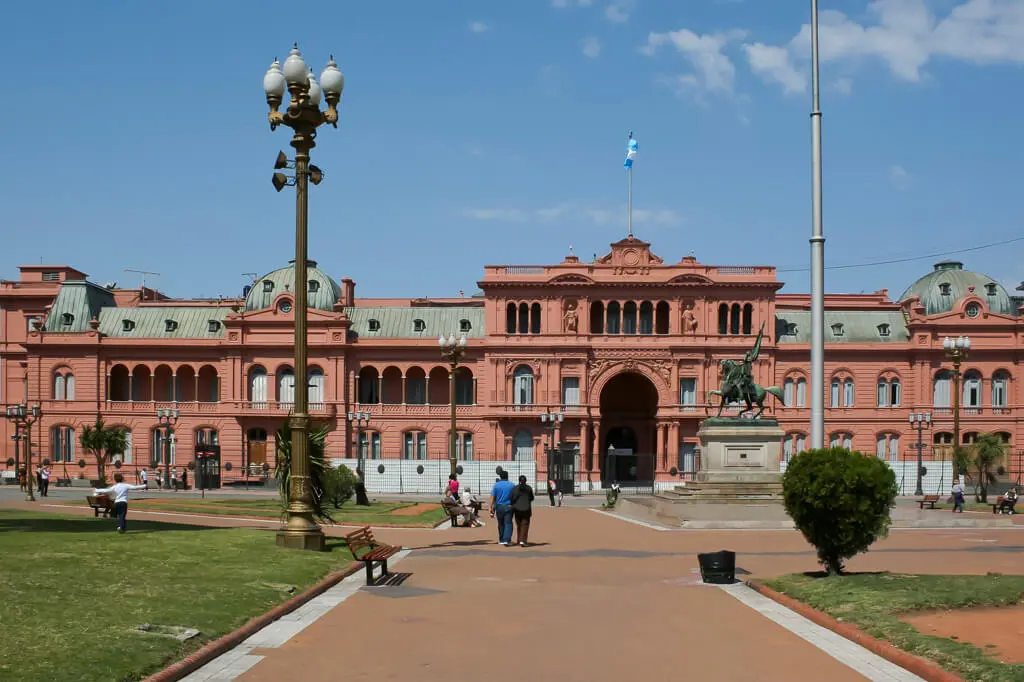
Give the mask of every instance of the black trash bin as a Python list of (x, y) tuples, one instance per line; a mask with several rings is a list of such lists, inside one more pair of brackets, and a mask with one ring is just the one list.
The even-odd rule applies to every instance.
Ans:
[(711, 584), (731, 584), (735, 582), (735, 552), (724, 550), (716, 552), (698, 554), (698, 558), (702, 581)]

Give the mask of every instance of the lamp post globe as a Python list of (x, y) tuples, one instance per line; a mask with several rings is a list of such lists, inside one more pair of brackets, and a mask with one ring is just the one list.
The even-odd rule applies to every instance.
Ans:
[(319, 107), (322, 99), (322, 92), (320, 84), (318, 83), (315, 75), (311, 68), (308, 73), (308, 100), (307, 105), (315, 107)]
[(322, 72), (320, 78), (320, 85), (326, 98), (340, 98), (344, 87), (344, 77), (331, 54), (328, 64)]
[(279, 101), (283, 98), (287, 87), (286, 80), (281, 68), (279, 61), (275, 58), (264, 76), (263, 84), (265, 93), (268, 98), (275, 98)]
[(302, 86), (307, 82), (309, 69), (304, 61), (296, 44), (292, 49), (289, 55), (286, 59), (282, 68), (283, 74), (288, 84), (294, 86)]

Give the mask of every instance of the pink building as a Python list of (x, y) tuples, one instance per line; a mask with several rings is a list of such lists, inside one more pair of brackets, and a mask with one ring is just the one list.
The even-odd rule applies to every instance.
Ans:
[[(438, 352), (438, 335), (466, 335), (469, 349), (455, 380), (461, 460), (534, 460), (541, 471), (549, 435), (540, 414), (562, 412), (554, 440), (578, 446), (578, 475), (594, 482), (646, 473), (602, 471), (609, 446), (638, 453), (665, 483), (696, 466), (697, 430), (718, 380), (718, 360), (742, 356), (764, 324), (765, 340), (754, 371), (758, 383), (783, 387), (786, 402), (769, 407), (785, 430), (784, 453), (798, 452), (808, 443), (810, 302), (808, 295), (783, 294), (774, 266), (706, 266), (689, 257), (667, 264), (644, 241), (630, 237), (611, 245), (611, 253), (588, 264), (571, 255), (558, 265), (486, 266), (477, 296), (453, 299), (358, 299), (352, 279), (335, 280), (311, 263), (308, 280), (311, 413), (330, 427), (329, 458), (355, 458), (356, 432), (345, 416), (354, 411), (370, 413), (369, 427), (359, 433), (367, 457), (385, 460), (446, 459), (450, 403), (448, 369)], [(174, 300), (156, 291), (108, 288), (89, 282), (85, 274), (67, 266), (22, 266), (19, 280), (0, 283), (0, 403), (39, 402), (44, 415), (33, 430), (34, 452), (77, 477), (81, 458), (90, 477), (95, 467), (76, 442), (82, 428), (100, 417), (131, 432), (131, 449), (123, 463), (137, 468), (161, 461), (162, 437), (155, 418), (158, 407), (177, 407), (173, 461), (178, 467), (190, 462), (197, 444), (219, 444), (221, 460), (239, 474), (243, 464), (273, 463), (274, 435), (290, 410), (295, 388), (292, 360), (292, 266), (263, 275), (237, 300)], [(997, 432), (1017, 448), (1024, 392), (1017, 378), (1024, 332), (1019, 299), (988, 277), (946, 261), (913, 284), (896, 302), (884, 290), (868, 295), (826, 295), (826, 429), (832, 441), (894, 461), (916, 457), (909, 413), (928, 410), (934, 417), (924, 458), (952, 442), (951, 366), (941, 347), (944, 336), (970, 335), (973, 349), (963, 367), (961, 436), (966, 443), (982, 432)], [(4, 460), (14, 456), (12, 424), (0, 422)]]

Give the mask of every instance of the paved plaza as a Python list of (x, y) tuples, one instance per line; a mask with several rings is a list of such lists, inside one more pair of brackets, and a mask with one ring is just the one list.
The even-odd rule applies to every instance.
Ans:
[[(186, 678), (189, 682), (235, 680), (249, 682), (288, 679), (301, 670), (303, 680), (425, 680), (467, 679), (484, 675), (493, 682), (520, 680), (524, 674), (545, 679), (612, 679), (685, 677), (710, 680), (918, 680), (863, 649), (816, 626), (739, 585), (723, 588), (700, 583), (696, 553), (724, 549), (736, 550), (741, 579), (817, 569), (814, 553), (796, 531), (660, 531), (589, 508), (535, 509), (531, 548), (500, 547), (493, 522), (480, 529), (379, 529), (379, 539), (408, 549), (393, 567), (401, 584), (366, 588), (362, 571)], [(1019, 573), (1024, 527), (1005, 529), (895, 530), (869, 553), (850, 561), (850, 570), (931, 573)], [(64, 507), (65, 499), (28, 504), (5, 498), (0, 504), (55, 512), (92, 513)], [(226, 519), (167, 516), (166, 520), (207, 525), (258, 525)], [(351, 529), (328, 527), (329, 535), (340, 536)]]

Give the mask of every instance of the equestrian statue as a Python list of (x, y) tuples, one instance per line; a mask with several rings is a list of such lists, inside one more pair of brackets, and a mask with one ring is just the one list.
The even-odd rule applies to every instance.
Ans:
[(755, 403), (758, 408), (752, 419), (759, 419), (765, 408), (763, 403), (769, 394), (783, 400), (783, 390), (775, 386), (763, 387), (754, 382), (752, 371), (752, 364), (758, 357), (763, 337), (764, 324), (763, 322), (753, 348), (746, 352), (742, 361), (727, 359), (721, 361), (720, 365), (723, 376), (720, 389), (709, 391), (711, 395), (721, 396), (717, 417), (721, 417), (724, 407), (728, 404), (744, 402), (747, 406), (735, 416), (739, 417), (753, 410)]

